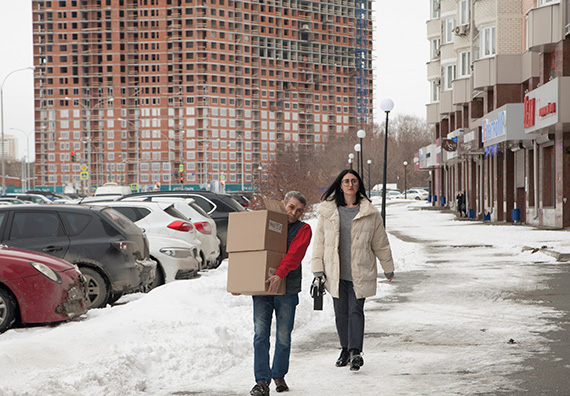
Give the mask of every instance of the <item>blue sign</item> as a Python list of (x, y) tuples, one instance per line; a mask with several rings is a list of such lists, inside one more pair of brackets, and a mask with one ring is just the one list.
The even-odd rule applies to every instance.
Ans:
[(484, 119), (482, 125), (482, 143), (492, 139), (505, 135), (506, 131), (506, 111), (502, 111), (497, 114), (497, 120), (491, 121)]

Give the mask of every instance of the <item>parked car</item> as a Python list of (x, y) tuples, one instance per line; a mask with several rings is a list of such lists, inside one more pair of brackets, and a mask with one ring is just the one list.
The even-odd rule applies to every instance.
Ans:
[(231, 197), (235, 199), (241, 206), (247, 209), (251, 209), (251, 200), (253, 196), (252, 193), (237, 192), (233, 192), (229, 194), (231, 195)]
[(120, 185), (114, 182), (106, 183), (102, 186), (97, 187), (94, 196), (120, 196), (132, 193), (132, 189), (128, 186)]
[(196, 204), (194, 198), (188, 198), (165, 196), (138, 196), (140, 197), (125, 198), (121, 202), (135, 201), (158, 202), (169, 202), (173, 204), (175, 208), (187, 217), (192, 223), (196, 231), (196, 237), (201, 241), (200, 254), (204, 268), (217, 268), (221, 262), (221, 244), (217, 234), (217, 227), (215, 221)]
[(404, 198), (404, 196), (399, 191), (393, 190), (386, 190), (386, 198), (389, 199), (397, 199)]
[(9, 193), (2, 196), (3, 198), (7, 197), (19, 199), (26, 202), (30, 203), (45, 204), (51, 204), (52, 202), (50, 199), (45, 196), (41, 194), (30, 194), (24, 193), (26, 194), (18, 193)]
[(0, 203), (17, 204), (23, 204), (27, 202), (21, 200), (17, 198), (7, 197), (0, 197)]
[(422, 189), (409, 189), (402, 193), (402, 196), (408, 199), (423, 200), (427, 200), (429, 193), (426, 191)]
[(0, 245), (0, 334), (16, 324), (46, 323), (66, 321), (84, 314), (87, 310), (86, 286), (85, 279), (78, 269), (66, 261), (37, 252)]
[(121, 213), (128, 218), (146, 233), (171, 236), (183, 239), (191, 243), (195, 242), (198, 243), (196, 236), (196, 231), (194, 227), (187, 217), (175, 208), (173, 204), (169, 202), (126, 201), (113, 201), (109, 202), (95, 202), (88, 204), (94, 206), (104, 206), (112, 208)]
[(221, 242), (222, 258), (227, 258), (227, 253), (225, 249), (227, 238), (227, 228), (229, 213), (234, 212), (245, 211), (245, 209), (234, 199), (228, 194), (217, 193), (209, 191), (201, 190), (192, 191), (190, 190), (175, 190), (173, 191), (159, 191), (136, 193), (124, 196), (118, 200), (122, 200), (137, 196), (169, 196), (191, 198), (195, 199), (196, 204), (200, 207), (216, 222), (217, 228), (217, 235)]
[(166, 283), (176, 280), (183, 279), (190, 279), (196, 276), (201, 267), (201, 260), (196, 246), (182, 239), (169, 236), (164, 236), (156, 234), (147, 234), (150, 250), (150, 255), (153, 260), (157, 262), (157, 269), (155, 278), (149, 288), (154, 288)]
[(141, 230), (120, 213), (108, 208), (73, 205), (53, 205), (13, 205), (0, 207), (0, 242), (10, 246), (25, 248), (46, 253), (65, 260), (78, 266), (86, 279), (89, 308), (102, 307), (117, 300), (122, 294), (142, 290), (154, 280), (156, 263), (149, 258), (148, 240)]
[(58, 201), (71, 201), (69, 200), (73, 199), (65, 194), (57, 193), (51, 191), (35, 190), (29, 190), (25, 192), (27, 193), (25, 194), (33, 194), (42, 195), (49, 199), (53, 202)]

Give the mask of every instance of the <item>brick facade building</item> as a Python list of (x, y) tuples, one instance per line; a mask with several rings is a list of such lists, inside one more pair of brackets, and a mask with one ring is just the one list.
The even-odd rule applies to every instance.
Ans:
[(110, 181), (133, 184), (142, 189), (155, 185), (198, 188), (224, 182), (228, 189), (251, 189), (277, 152), (288, 144), (304, 149), (318, 150), (326, 144), (330, 135), (355, 131), (372, 124), (372, 39), (371, 6), (368, 1), (326, 0), (317, 2), (305, 0), (68, 0), (38, 1), (33, 0), (36, 131), (36, 165), (37, 185), (95, 186)]
[(418, 151), (419, 168), (430, 170), (432, 177), (432, 201), (434, 205), (453, 205), (458, 191), (465, 191), (470, 217), (482, 219), (487, 213), (491, 220), (508, 222), (517, 221), (543, 226), (570, 227), (570, 142), (570, 43), (566, 37), (570, 32), (570, 1), (542, 0), (431, 0), (431, 15), (428, 23), (428, 38), (433, 52), (428, 66), (428, 78), (432, 84), (431, 100), (427, 107), (427, 121), (434, 126), (434, 143)]

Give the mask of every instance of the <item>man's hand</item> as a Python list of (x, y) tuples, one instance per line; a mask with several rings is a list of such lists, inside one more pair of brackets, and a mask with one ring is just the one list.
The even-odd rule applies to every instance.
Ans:
[(268, 292), (269, 294), (273, 294), (277, 293), (281, 283), (281, 278), (277, 275), (273, 275), (267, 279), (266, 282), (269, 286), (268, 288)]

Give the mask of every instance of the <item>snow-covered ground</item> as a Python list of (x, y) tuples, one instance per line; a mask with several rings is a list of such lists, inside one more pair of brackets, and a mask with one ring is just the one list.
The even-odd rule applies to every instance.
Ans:
[[(549, 348), (542, 333), (554, 329), (553, 319), (561, 313), (517, 299), (517, 293), (545, 287), (545, 276), (559, 270), (553, 258), (540, 252), (523, 251), (523, 246), (568, 249), (568, 234), (563, 231), (545, 231), (523, 226), (495, 225), (456, 220), (454, 215), (419, 209), (426, 202), (388, 202), (387, 226), (396, 266), (396, 277), (391, 284), (379, 278), (377, 296), (367, 300), (365, 307), (367, 320), (364, 352), (365, 366), (357, 373), (333, 366), (339, 352), (330, 297), (326, 295), (324, 311), (313, 311), (309, 295), (311, 246), (304, 262), (304, 285), (295, 325), (290, 371), (286, 379), (291, 389), (290, 395), (466, 395), (516, 388), (505, 375), (521, 369), (526, 357)], [(227, 262), (218, 269), (205, 273), (198, 279), (171, 283), (146, 294), (135, 294), (123, 298), (124, 304), (88, 312), (81, 320), (50, 327), (38, 327), (12, 330), (0, 335), (0, 395), (84, 396), (177, 395), (247, 395), (254, 384), (252, 364), (252, 342), (253, 334), (251, 297), (230, 295), (226, 292)], [(307, 219), (314, 226), (316, 219)]]

